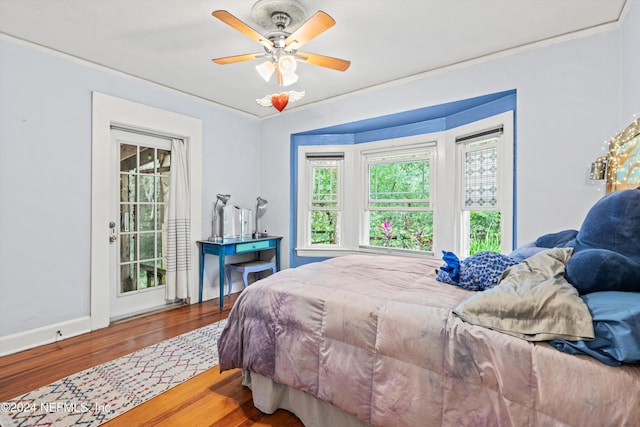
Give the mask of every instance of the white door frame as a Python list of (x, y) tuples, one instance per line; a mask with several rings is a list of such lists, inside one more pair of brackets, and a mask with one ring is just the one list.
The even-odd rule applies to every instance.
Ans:
[(202, 237), (201, 227), (202, 163), (201, 157), (202, 147), (202, 120), (95, 92), (93, 92), (92, 129), (92, 190), (91, 201), (92, 213), (91, 236), (91, 314), (91, 330), (102, 328), (109, 325), (110, 260), (109, 221), (119, 222), (117, 218), (110, 218), (110, 184), (111, 164), (110, 160), (111, 124), (138, 129), (152, 131), (156, 133), (183, 138), (187, 143), (190, 178), (191, 242), (192, 266), (189, 277), (189, 303), (195, 302), (198, 294), (198, 247), (196, 241)]

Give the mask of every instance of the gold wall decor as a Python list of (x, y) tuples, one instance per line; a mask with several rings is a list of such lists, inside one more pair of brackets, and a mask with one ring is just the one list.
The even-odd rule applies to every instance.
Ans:
[(610, 140), (609, 147), (608, 172), (606, 189), (607, 193), (623, 189), (634, 188), (640, 186), (640, 117), (631, 123), (626, 129)]
[(591, 165), (590, 176), (590, 180), (606, 180), (607, 165), (609, 157), (607, 156), (598, 157)]

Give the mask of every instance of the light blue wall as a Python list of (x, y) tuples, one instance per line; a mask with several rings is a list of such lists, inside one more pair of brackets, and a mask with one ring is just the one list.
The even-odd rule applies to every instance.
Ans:
[[(70, 320), (89, 315), (90, 305), (91, 138), (92, 90), (201, 119), (203, 124), (202, 173), (203, 239), (210, 231), (210, 211), (217, 192), (231, 193), (235, 204), (251, 207), (260, 191), (261, 146), (259, 139), (260, 124), (257, 119), (150, 83), (104, 70), (8, 39), (0, 40), (0, 337)], [(209, 299), (217, 294), (217, 269), (207, 271), (205, 294)], [(239, 166), (244, 170), (244, 180), (235, 179)]]
[(632, 0), (628, 3), (630, 5), (621, 30), (621, 45), (620, 52), (622, 65), (621, 70), (621, 116), (620, 131), (634, 120), (640, 116), (640, 0)]

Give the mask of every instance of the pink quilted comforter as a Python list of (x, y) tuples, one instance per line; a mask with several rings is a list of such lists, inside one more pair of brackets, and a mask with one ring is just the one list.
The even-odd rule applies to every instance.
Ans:
[(588, 356), (578, 356), (561, 353), (545, 342), (533, 343), (492, 330), (466, 323), (452, 313), (454, 307), (475, 293), (435, 281), (435, 271), (442, 261), (400, 257), (355, 255), (342, 257), (283, 271), (253, 284), (241, 294), (230, 314), (228, 323), (219, 341), (220, 370), (240, 368), (256, 372), (275, 381), (301, 390), (330, 403), (374, 426), (640, 426), (640, 366), (610, 367)]

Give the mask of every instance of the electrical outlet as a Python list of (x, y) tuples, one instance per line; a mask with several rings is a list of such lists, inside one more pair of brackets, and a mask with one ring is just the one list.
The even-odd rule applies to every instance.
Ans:
[(62, 337), (62, 335), (61, 330), (57, 330), (56, 333), (56, 337)]

